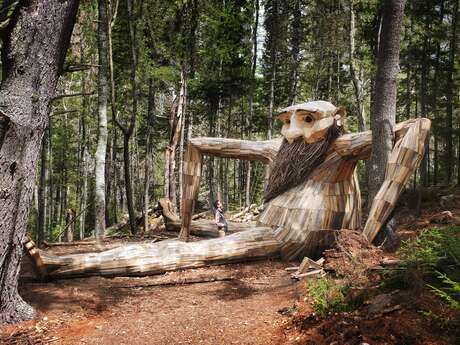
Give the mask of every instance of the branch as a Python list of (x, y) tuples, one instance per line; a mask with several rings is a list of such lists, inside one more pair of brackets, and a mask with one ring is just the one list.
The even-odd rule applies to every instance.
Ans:
[(70, 65), (65, 68), (64, 68), (63, 72), (66, 73), (70, 73), (74, 72), (87, 70), (93, 68), (99, 68), (100, 66), (101, 65), (93, 64), (81, 64), (77, 65)]
[(66, 110), (54, 112), (50, 114), (50, 117), (54, 117), (54, 116), (66, 114), (71, 113), (75, 113), (79, 111), (76, 109), (69, 109), (71, 110)]
[(84, 92), (68, 94), (61, 94), (56, 96), (51, 100), (54, 101), (64, 98), (72, 97), (87, 96), (91, 96), (95, 94), (95, 92), (93, 91), (91, 92)]

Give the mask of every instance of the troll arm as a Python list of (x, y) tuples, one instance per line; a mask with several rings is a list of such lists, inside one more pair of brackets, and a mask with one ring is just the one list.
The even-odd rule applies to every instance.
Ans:
[[(370, 158), (372, 147), (372, 131), (366, 131), (364, 132), (346, 134), (338, 138), (333, 144), (333, 149), (342, 156), (352, 159), (366, 160)], [(410, 129), (418, 122), (426, 119), (422, 119), (412, 119), (396, 124), (394, 128), (395, 138), (395, 142), (396, 142), (405, 136)]]
[(364, 230), (364, 235), (372, 242), (393, 210), (399, 197), (410, 177), (418, 167), (424, 155), (425, 149), (425, 142), (429, 134), (431, 123), (430, 119), (422, 118), (418, 118), (401, 123), (395, 126), (395, 132), (396, 142), (391, 153), (387, 164), (384, 182), (380, 188), (372, 203), (371, 209)]
[[(431, 127), (431, 121), (424, 118), (418, 118), (409, 120), (396, 124), (394, 128), (395, 138), (395, 143), (388, 162), (384, 181), (376, 196), (372, 202), (370, 213), (364, 229), (364, 234), (370, 241), (374, 240), (380, 229), (391, 213), (405, 185), (422, 160), (425, 149), (425, 142)], [(372, 147), (372, 135), (371, 131), (364, 132), (344, 135), (336, 140), (333, 145), (334, 150), (346, 159), (369, 159)]]

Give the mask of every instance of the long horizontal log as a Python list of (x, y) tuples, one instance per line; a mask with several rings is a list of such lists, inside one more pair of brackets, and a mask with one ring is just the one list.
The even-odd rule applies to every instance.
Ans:
[[(219, 237), (219, 235), (216, 224), (210, 220), (202, 219), (204, 220), (200, 220), (192, 221), (190, 227), (191, 234), (195, 236), (204, 237)], [(232, 234), (257, 227), (255, 223), (240, 223), (228, 221), (228, 233)], [(166, 227), (168, 231), (175, 231), (179, 232), (181, 229), (181, 220), (176, 220), (172, 221), (167, 219)]]
[(157, 243), (128, 245), (98, 253), (90, 253), (61, 256), (51, 255), (43, 251), (39, 251), (42, 264), (41, 270), (45, 276), (54, 277), (76, 277), (96, 275), (107, 276), (140, 276), (157, 274), (180, 269), (201, 267), (203, 266), (246, 261), (262, 258), (279, 256), (280, 242), (275, 239), (270, 228), (264, 227), (258, 227), (220, 238), (188, 243), (176, 240), (168, 240)]

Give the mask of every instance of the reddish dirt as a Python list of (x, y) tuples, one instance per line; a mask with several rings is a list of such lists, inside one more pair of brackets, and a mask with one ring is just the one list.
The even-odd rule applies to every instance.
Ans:
[[(396, 290), (385, 293), (376, 289), (381, 279), (380, 272), (368, 269), (377, 266), (382, 259), (398, 259), (395, 253), (385, 253), (381, 250), (368, 244), (360, 238), (359, 234), (349, 231), (343, 231), (338, 236), (339, 247), (325, 252), (325, 268), (333, 271), (341, 277), (338, 282), (362, 286), (356, 292), (366, 296), (363, 306), (352, 312), (339, 312), (322, 319), (317, 317), (312, 309), (309, 297), (305, 296), (292, 316), (284, 321), (277, 338), (280, 345), (354, 345), (369, 344), (374, 345), (401, 344), (428, 345), (459, 344), (460, 332), (455, 321), (455, 314), (450, 310), (422, 284), (413, 283), (403, 291)], [(450, 188), (438, 188), (424, 193), (423, 205), (420, 217), (415, 217), (414, 207), (417, 195), (408, 193), (398, 206), (396, 212), (399, 236), (404, 240), (415, 237), (420, 230), (424, 228), (460, 225), (460, 190)]]
[[(434, 296), (426, 291), (417, 291), (416, 295), (412, 289), (408, 291), (398, 291), (388, 294), (384, 294), (373, 291), (376, 295), (365, 302), (364, 306), (353, 312), (347, 312), (335, 313), (324, 319), (316, 317), (308, 301), (300, 303), (298, 310), (290, 319), (284, 321), (277, 339), (279, 345), (360, 345), (364, 344), (379, 345), (407, 345), (411, 344), (418, 345), (440, 345), (457, 344), (453, 332), (446, 329), (429, 317), (422, 315), (422, 311), (430, 310), (447, 319), (450, 312), (444, 308)], [(388, 306), (377, 306), (374, 301), (383, 299), (387, 299)], [(373, 313), (373, 309), (378, 311)]]
[[(283, 268), (291, 266), (274, 260), (244, 264), (221, 266), (168, 273), (160, 276), (138, 278), (132, 277), (70, 279), (39, 283), (28, 280), (20, 283), (21, 295), (40, 312), (37, 320), (3, 328), (0, 334), (0, 344), (123, 344), (138, 345), (197, 344), (330, 345), (367, 343), (372, 345), (395, 344), (452, 344), (452, 335), (431, 318), (420, 312), (429, 310), (448, 319), (448, 312), (433, 295), (423, 290), (412, 290), (383, 293), (375, 288), (379, 278), (369, 280), (367, 288), (370, 292), (363, 306), (356, 311), (338, 313), (321, 320), (315, 316), (306, 293), (306, 282), (293, 282)], [(403, 239), (414, 237), (420, 228), (460, 222), (460, 193), (456, 190), (447, 189), (424, 193), (424, 197), (438, 197), (423, 200), (422, 216), (416, 220), (414, 213), (414, 201), (408, 193), (397, 207), (398, 231)], [(347, 279), (356, 281), (362, 278), (368, 268), (377, 264), (382, 258), (391, 256), (361, 241), (359, 237), (350, 233), (342, 239), (342, 249), (326, 253), (326, 269), (338, 271)], [(100, 248), (92, 246), (52, 247), (50, 251), (59, 254), (100, 250), (124, 244), (126, 239), (113, 239)], [(213, 277), (231, 277), (231, 280), (185, 285), (145, 286), (162, 282)], [(346, 258), (351, 255), (361, 259), (351, 262)], [(387, 304), (380, 305), (375, 301), (381, 299)], [(446, 196), (440, 204), (438, 195)], [(450, 211), (452, 215), (446, 215), (443, 211)], [(370, 312), (377, 308), (377, 313)]]
[[(8, 335), (20, 329), (29, 331), (30, 337), (37, 336), (37, 328), (41, 330), (42, 339), (53, 339), (53, 344), (194, 344), (274, 344), (274, 335), (284, 317), (276, 311), (289, 306), (304, 293), (302, 284), (294, 282), (284, 269), (287, 265), (276, 261), (262, 261), (245, 264), (221, 266), (168, 273), (160, 276), (138, 278), (134, 277), (101, 278), (97, 277), (53, 281), (45, 283), (26, 282), (21, 284), (21, 295), (40, 313), (38, 321), (7, 327), (3, 334)], [(196, 278), (231, 277), (233, 280), (183, 285), (161, 286), (145, 286), (154, 283)]]

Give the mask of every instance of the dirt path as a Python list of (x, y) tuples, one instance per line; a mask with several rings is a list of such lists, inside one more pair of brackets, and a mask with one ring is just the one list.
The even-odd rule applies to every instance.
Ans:
[[(280, 308), (290, 307), (301, 294), (303, 284), (293, 282), (285, 271), (286, 264), (275, 261), (263, 261), (249, 264), (230, 265), (168, 273), (162, 276), (138, 278), (130, 277), (106, 279), (98, 277), (57, 281), (46, 283), (25, 283), (21, 285), (21, 294), (40, 312), (40, 321), (22, 326), (39, 328), (48, 338), (57, 337), (53, 344), (148, 344), (261, 344), (266, 345), (278, 343), (279, 325), (285, 318), (277, 312)], [(166, 281), (195, 278), (208, 278), (217, 276), (231, 277), (233, 280), (186, 285), (160, 286), (146, 287), (145, 285)]]

